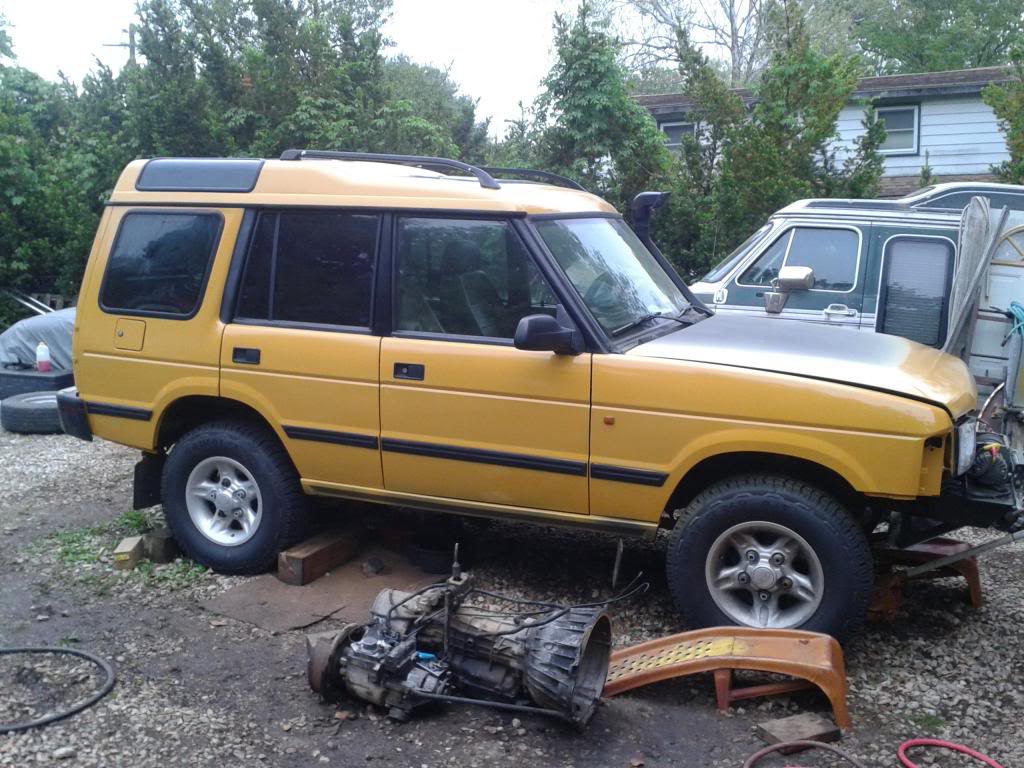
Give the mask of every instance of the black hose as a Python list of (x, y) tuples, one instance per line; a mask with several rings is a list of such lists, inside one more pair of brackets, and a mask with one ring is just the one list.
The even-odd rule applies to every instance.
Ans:
[(65, 719), (94, 705), (110, 692), (114, 686), (116, 677), (113, 669), (107, 661), (88, 652), (76, 649), (56, 647), (12, 647), (10, 648), (0, 648), (0, 655), (31, 654), (48, 654), (77, 656), (86, 660), (100, 668), (106, 676), (103, 684), (93, 695), (68, 709), (44, 716), (35, 720), (15, 724), (0, 723), (0, 734), (24, 731), (43, 726)]

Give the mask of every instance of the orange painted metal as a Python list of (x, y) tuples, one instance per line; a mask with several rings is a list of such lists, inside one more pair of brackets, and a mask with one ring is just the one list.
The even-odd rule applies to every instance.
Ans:
[[(842, 729), (850, 728), (851, 722), (846, 700), (847, 684), (842, 650), (834, 638), (824, 634), (794, 630), (719, 627), (686, 632), (650, 641), (613, 652), (603, 695), (611, 696), (658, 681), (708, 671), (715, 672), (717, 706), (724, 711), (732, 701), (750, 697), (793, 692), (813, 685), (825, 693), (831, 703), (836, 723)], [(734, 669), (750, 670), (787, 675), (802, 680), (732, 689), (731, 676)]]
[[(898, 610), (906, 580), (902, 573), (893, 571), (894, 565), (917, 566), (969, 550), (971, 545), (951, 538), (940, 537), (904, 548), (875, 547), (876, 560), (882, 572), (876, 580), (876, 592), (868, 615), (876, 619), (891, 620)], [(983, 603), (983, 598), (979, 571), (976, 557), (969, 557), (944, 567), (918, 575), (914, 579), (929, 579), (961, 576), (967, 582), (969, 600), (973, 608), (980, 608)]]

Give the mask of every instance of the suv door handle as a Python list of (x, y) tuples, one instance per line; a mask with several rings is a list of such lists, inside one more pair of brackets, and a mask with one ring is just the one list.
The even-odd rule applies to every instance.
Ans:
[(423, 381), (425, 374), (425, 366), (421, 364), (395, 362), (393, 369), (393, 376), (395, 379), (416, 380)]
[(856, 316), (857, 312), (844, 304), (833, 303), (829, 305), (823, 310), (823, 314), (828, 317), (851, 317)]
[(257, 348), (249, 348), (233, 347), (232, 362), (240, 364), (244, 364), (259, 365), (261, 357), (261, 351)]

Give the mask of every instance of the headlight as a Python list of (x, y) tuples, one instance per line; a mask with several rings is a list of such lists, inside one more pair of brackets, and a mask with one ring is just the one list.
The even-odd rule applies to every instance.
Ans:
[(972, 416), (957, 425), (957, 438), (956, 449), (957, 453), (956, 466), (956, 476), (963, 475), (973, 465), (976, 452), (977, 421)]

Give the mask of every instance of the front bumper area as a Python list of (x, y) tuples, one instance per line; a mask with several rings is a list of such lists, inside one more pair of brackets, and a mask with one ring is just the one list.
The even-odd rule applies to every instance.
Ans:
[(92, 441), (93, 435), (88, 421), (86, 403), (79, 397), (78, 390), (73, 386), (60, 390), (57, 394), (57, 401), (59, 417), (63, 431), (67, 434), (86, 441)]
[(993, 528), (1010, 532), (1024, 529), (1024, 459), (1017, 450), (1011, 448), (1008, 439), (996, 433), (978, 433), (973, 464), (961, 477), (947, 477), (943, 482), (940, 496), (929, 505), (929, 516), (942, 521), (958, 525)]

